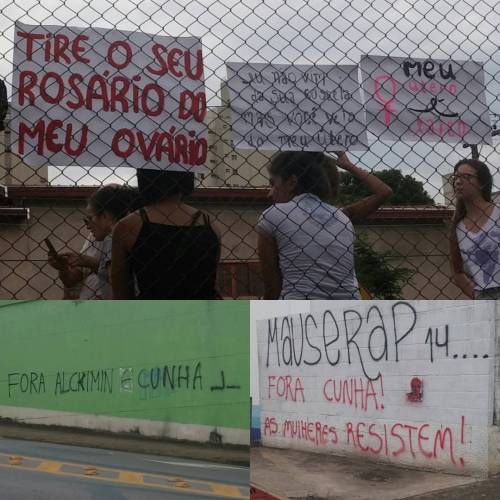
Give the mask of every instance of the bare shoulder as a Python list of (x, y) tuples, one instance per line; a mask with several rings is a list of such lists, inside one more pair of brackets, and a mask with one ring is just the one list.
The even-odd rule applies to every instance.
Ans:
[(114, 228), (114, 231), (122, 231), (125, 229), (130, 229), (136, 226), (141, 225), (142, 221), (141, 217), (138, 211), (129, 214), (117, 222)]
[(126, 247), (131, 247), (135, 242), (142, 226), (142, 218), (138, 212), (133, 212), (117, 222), (113, 230), (113, 241), (115, 241)]
[[(200, 211), (200, 210), (190, 205), (183, 203), (179, 206), (182, 211), (190, 216), (194, 216), (196, 213)], [(206, 213), (207, 212), (201, 211), (202, 213)]]

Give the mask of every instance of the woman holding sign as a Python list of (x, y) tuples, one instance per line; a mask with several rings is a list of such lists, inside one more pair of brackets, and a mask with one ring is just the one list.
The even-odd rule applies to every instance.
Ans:
[[(279, 152), (271, 161), (269, 168), (271, 186), (269, 195), (275, 203), (262, 214), (258, 224), (258, 249), (265, 289), (264, 299), (359, 299), (360, 295), (354, 267), (354, 230), (352, 222), (363, 219), (375, 211), (392, 193), (391, 188), (375, 176), (351, 163), (344, 152), (337, 153), (338, 161), (320, 152)], [(339, 175), (336, 164), (368, 187), (374, 194), (358, 202), (340, 209), (325, 202), (337, 194), (339, 183)]]
[(145, 206), (122, 220), (117, 225), (113, 233), (112, 271), (113, 295), (115, 299), (125, 299), (132, 298), (129, 283), (133, 277), (138, 290), (138, 299), (214, 299), (218, 297), (215, 286), (217, 269), (220, 253), (220, 236), (216, 227), (206, 214), (182, 202), (182, 196), (191, 194), (194, 189), (194, 174), (190, 172), (167, 171), (139, 169), (137, 173), (139, 191)]
[(455, 283), (469, 298), (500, 299), (500, 207), (491, 202), (491, 198), (493, 182), (492, 176), (488, 168), (482, 161), (467, 159), (461, 161), (456, 164), (451, 180), (456, 198), (456, 207), (450, 239), (451, 260)]

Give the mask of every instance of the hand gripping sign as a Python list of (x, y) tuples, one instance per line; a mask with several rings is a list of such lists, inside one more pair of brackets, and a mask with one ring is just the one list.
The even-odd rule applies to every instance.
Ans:
[(202, 47), (199, 39), (191, 37), (176, 38), (97, 28), (75, 28), (64, 26), (32, 26), (16, 23), (15, 36), (11, 131), (13, 150), (30, 166), (37, 167), (47, 164), (66, 165), (145, 168), (199, 171), (205, 167), (207, 153), (206, 126), (204, 122), (206, 111)]
[(483, 68), (478, 62), (469, 61), (438, 60), (381, 56), (363, 56), (361, 60), (362, 83), (365, 94), (368, 131), (380, 139), (435, 142), (441, 141), (450, 143), (465, 142), (472, 144), (486, 143), (491, 144), (491, 130), (488, 109), (486, 105)]
[(228, 84), (231, 100), (232, 122), (235, 146), (244, 149), (283, 150), (326, 151), (366, 150), (367, 144), (365, 121), (358, 80), (358, 70), (357, 66), (260, 64), (261, 63), (228, 63)]

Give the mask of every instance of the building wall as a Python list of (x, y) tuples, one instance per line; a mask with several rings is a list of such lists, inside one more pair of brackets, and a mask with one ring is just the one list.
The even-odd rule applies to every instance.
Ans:
[(143, 434), (208, 441), (213, 429), (222, 436), (223, 443), (247, 444), (249, 439), (249, 302), (186, 301), (116, 302), (92, 301), (84, 302), (52, 301), (0, 303), (1, 333), (0, 416), (31, 423), (81, 427), (112, 431), (137, 431)]
[(220, 187), (259, 188), (268, 187), (269, 183), (266, 166), (274, 152), (263, 150), (245, 150), (235, 147), (232, 138), (232, 120), (228, 89), (226, 84), (221, 85), (222, 105), (217, 107), (212, 107), (207, 111), (206, 121), (208, 128), (208, 141), (209, 149), (207, 161), (208, 172), (202, 175), (198, 174), (197, 179), (200, 186), (207, 187)]
[[(10, 135), (7, 129), (6, 131), (0, 131), (0, 185), (22, 185), (26, 186), (39, 185), (48, 185), (48, 167), (46, 166), (36, 169), (29, 167), (23, 162), (21, 158), (10, 152)], [(7, 114), (7, 123), (9, 119)]]
[(357, 231), (365, 234), (372, 243), (375, 249), (380, 252), (388, 252), (390, 263), (396, 267), (403, 267), (408, 269), (413, 273), (402, 291), (402, 296), (406, 299), (454, 299), (465, 298), (465, 296), (451, 281), (452, 276), (449, 257), (448, 228), (444, 223), (421, 224), (412, 221), (407, 223), (363, 226), (357, 226)]
[[(72, 202), (52, 200), (42, 201), (38, 200), (24, 203), (30, 207), (30, 220), (22, 222), (0, 224), (0, 259), (3, 264), (0, 268), (0, 298), (9, 299), (15, 297), (19, 299), (58, 299), (62, 297), (62, 289), (55, 270), (47, 264), (47, 250), (42, 239), (49, 237), (57, 251), (79, 251), (88, 232), (85, 228), (83, 221), (85, 204), (84, 200)], [(255, 225), (261, 210), (259, 208), (245, 207), (230, 208), (220, 203), (196, 204), (199, 208), (206, 210), (216, 222), (222, 234), (222, 245), (221, 260), (226, 261), (256, 261), (257, 235), (255, 231)]]
[[(258, 326), (258, 344), (260, 377), (261, 430), (263, 445), (360, 457), (400, 465), (458, 473), (484, 475), (499, 469), (498, 430), (493, 425), (495, 378), (495, 366), (498, 362), (495, 325), (495, 302), (481, 301), (345, 302), (317, 302), (311, 302), (311, 313), (260, 322)], [(422, 381), (422, 398), (412, 395), (412, 381), (415, 377)]]
[[(23, 205), (30, 208), (31, 220), (21, 223), (0, 223), (0, 258), (4, 264), (0, 269), (0, 298), (11, 298), (28, 299), (45, 298), (54, 299), (61, 298), (62, 294), (56, 271), (48, 266), (46, 249), (42, 239), (49, 236), (57, 250), (70, 249), (77, 251), (81, 248), (87, 232), (83, 223), (85, 201), (27, 200)], [(357, 231), (365, 233), (377, 251), (390, 252), (393, 265), (409, 268), (414, 273), (402, 290), (405, 299), (418, 299), (459, 298), (464, 296), (451, 282), (448, 254), (447, 230), (444, 224), (416, 224), (411, 221), (406, 224), (367, 225), (357, 227)], [(227, 262), (238, 261), (257, 261), (257, 233), (255, 229), (260, 214), (266, 205), (246, 202), (228, 204), (226, 200), (196, 203), (196, 206), (209, 212), (218, 225), (222, 235), (222, 260)]]

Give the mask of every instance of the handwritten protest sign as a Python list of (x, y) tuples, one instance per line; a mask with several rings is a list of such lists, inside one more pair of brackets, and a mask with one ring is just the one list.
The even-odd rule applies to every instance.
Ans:
[(357, 75), (357, 66), (332, 66), (295, 65), (228, 63), (228, 84), (231, 98), (232, 122), (235, 146), (244, 149), (330, 151), (367, 150), (367, 142), (364, 115)]
[(11, 124), (13, 151), (34, 167), (50, 164), (61, 166), (73, 165), (184, 170), (202, 170), (206, 162), (207, 148), (205, 117), (206, 113), (202, 47), (199, 39), (191, 37), (176, 38), (97, 28), (78, 28), (54, 26), (32, 26), (16, 23), (15, 35), (12, 109), (13, 117)]
[(488, 110), (486, 104), (483, 68), (478, 62), (469, 61), (438, 60), (381, 56), (363, 56), (361, 60), (362, 83), (365, 94), (368, 130), (380, 139), (436, 142), (441, 141), (450, 143), (465, 142), (472, 144), (485, 143), (491, 144), (491, 131)]

